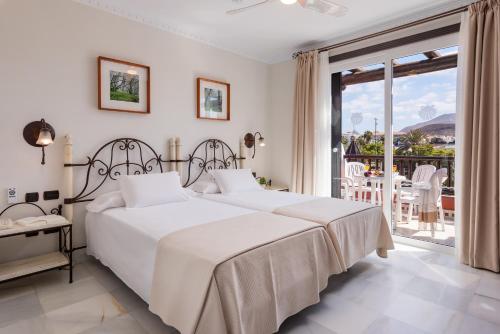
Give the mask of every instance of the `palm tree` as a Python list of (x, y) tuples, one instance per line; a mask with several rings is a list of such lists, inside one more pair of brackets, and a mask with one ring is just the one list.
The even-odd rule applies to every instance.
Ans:
[(412, 130), (403, 136), (401, 137), (401, 141), (402, 145), (396, 150), (396, 154), (399, 155), (410, 155), (412, 151), (412, 147), (415, 145), (420, 145), (425, 144), (427, 140), (427, 136), (424, 132), (419, 129), (414, 129), (416, 130)]

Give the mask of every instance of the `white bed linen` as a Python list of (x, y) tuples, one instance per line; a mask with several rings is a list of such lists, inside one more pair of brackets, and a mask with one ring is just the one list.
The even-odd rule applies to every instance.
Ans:
[(258, 191), (249, 191), (226, 194), (202, 194), (202, 198), (245, 208), (259, 211), (272, 212), (278, 208), (285, 206), (301, 203), (317, 199), (318, 197), (290, 192), (284, 192), (267, 190), (265, 191), (260, 190)]
[(255, 211), (243, 208), (210, 201), (200, 198), (193, 198), (187, 201), (171, 203), (143, 208), (115, 208), (106, 210), (100, 213), (87, 213), (86, 220), (87, 246), (87, 253), (99, 259), (104, 265), (109, 267), (115, 274), (144, 300), (149, 303), (150, 291), (152, 282), (157, 244), (162, 237), (178, 230), (215, 221), (247, 214)]

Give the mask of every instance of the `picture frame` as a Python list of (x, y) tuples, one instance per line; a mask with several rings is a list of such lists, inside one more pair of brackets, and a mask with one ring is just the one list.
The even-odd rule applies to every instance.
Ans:
[(97, 57), (98, 65), (98, 109), (103, 110), (144, 114), (150, 114), (150, 67), (148, 66), (101, 56)]
[(225, 82), (199, 77), (197, 80), (197, 118), (210, 120), (229, 121), (231, 116), (230, 109), (230, 84)]

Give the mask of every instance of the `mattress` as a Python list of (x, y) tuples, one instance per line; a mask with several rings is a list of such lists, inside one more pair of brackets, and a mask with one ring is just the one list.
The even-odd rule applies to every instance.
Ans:
[(113, 272), (145, 301), (149, 303), (156, 251), (159, 240), (166, 235), (185, 228), (230, 218), (251, 213), (255, 211), (244, 208), (206, 200), (201, 198), (193, 198), (187, 201), (171, 203), (143, 208), (115, 208), (106, 210), (100, 213), (87, 213), (86, 220), (87, 246), (87, 253), (98, 259)]

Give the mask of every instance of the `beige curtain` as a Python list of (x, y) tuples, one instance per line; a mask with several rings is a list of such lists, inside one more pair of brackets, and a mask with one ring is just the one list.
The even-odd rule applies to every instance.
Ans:
[(300, 54), (297, 59), (297, 63), (294, 112), (293, 149), (292, 182), (292, 191), (307, 194), (314, 194), (315, 190), (315, 177), (314, 173), (315, 169), (315, 160), (314, 156), (315, 146), (315, 111), (317, 102), (318, 78), (318, 51), (311, 51), (311, 52)]
[(500, 271), (500, 212), (499, 208), (500, 182), (500, 45), (500, 0), (486, 0), (470, 5), (465, 26), (465, 39), (463, 47), (463, 91), (462, 104), (464, 117), (462, 178), (461, 223), (461, 242), (460, 253), (461, 261), (474, 267), (488, 269), (496, 272)]

